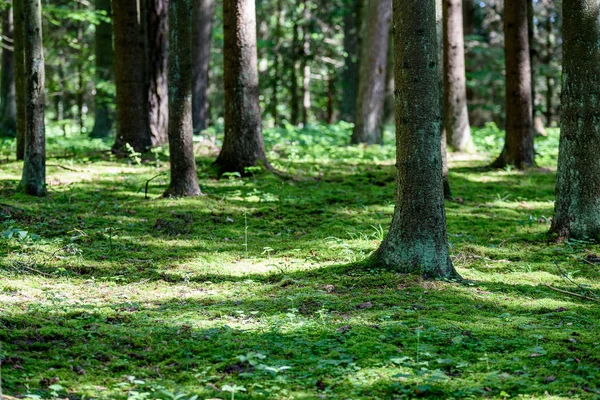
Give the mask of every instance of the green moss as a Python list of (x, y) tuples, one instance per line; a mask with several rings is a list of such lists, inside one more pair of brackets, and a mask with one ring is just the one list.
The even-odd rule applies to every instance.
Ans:
[[(553, 206), (557, 131), (539, 143), (541, 169), (524, 172), (482, 170), (492, 157), (480, 143), (495, 142), (494, 132), (474, 130), (474, 140), (480, 152), (466, 160), (450, 154), (452, 191), (459, 200), (446, 203), (452, 260), (466, 283), (432, 282), (368, 267), (363, 262), (378, 246), (391, 220), (394, 191), (393, 145), (388, 131), (384, 147), (347, 147), (348, 125), (265, 132), (273, 164), (299, 178), (285, 181), (268, 174), (216, 181), (207, 171), (213, 155), (198, 158), (202, 198), (173, 200), (159, 198), (167, 184), (166, 175), (151, 182), (148, 201), (144, 197), (145, 182), (166, 168), (164, 154), (139, 166), (85, 151), (87, 139), (69, 138), (75, 156), (48, 162), (49, 197), (40, 200), (14, 192), (20, 176), (20, 163), (2, 163), (0, 174), (0, 219), (3, 232), (14, 228), (28, 233), (21, 238), (0, 239), (0, 333), (4, 394), (52, 396), (48, 384), (57, 376), (61, 397), (125, 398), (135, 392), (150, 398), (173, 398), (161, 390), (204, 398), (232, 398), (225, 385), (244, 387), (234, 398), (459, 398), (546, 398), (545, 391), (556, 398), (596, 398), (600, 389), (599, 309), (598, 304), (547, 289), (545, 284), (582, 294), (582, 290), (563, 278), (555, 263), (590, 295), (599, 292), (600, 270), (591, 254), (599, 254), (598, 246), (585, 242), (549, 243), (546, 238)], [(64, 156), (61, 138), (49, 137), (49, 154)], [(95, 152), (103, 143), (93, 142)]]

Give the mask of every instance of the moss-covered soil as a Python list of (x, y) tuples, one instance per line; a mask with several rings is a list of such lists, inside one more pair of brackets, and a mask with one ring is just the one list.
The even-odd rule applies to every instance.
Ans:
[[(135, 153), (127, 160), (114, 160), (105, 151), (110, 144), (79, 138), (50, 137), (48, 168), (49, 196), (40, 200), (15, 193), (21, 166), (10, 156), (14, 144), (4, 141), (0, 150), (0, 351), (3, 394), (46, 398), (165, 399), (260, 399), (526, 398), (583, 399), (600, 398), (600, 302), (600, 248), (591, 242), (554, 243), (546, 236), (553, 210), (557, 131), (537, 141), (539, 168), (524, 172), (512, 170), (492, 171), (483, 168), (501, 147), (502, 133), (492, 126), (475, 132), (477, 155), (451, 155), (451, 181), (455, 201), (447, 201), (448, 229), (453, 261), (465, 282), (422, 281), (418, 278), (370, 268), (362, 261), (378, 246), (391, 219), (394, 191), (394, 147), (347, 147), (348, 125), (291, 129), (266, 131), (269, 157), (276, 167), (294, 176), (294, 180), (261, 173), (246, 179), (230, 176), (218, 181), (209, 169), (215, 150), (204, 142), (197, 145), (201, 199), (160, 199), (167, 183), (167, 156), (160, 150), (143, 161)], [(589, 298), (555, 291), (546, 285)]]

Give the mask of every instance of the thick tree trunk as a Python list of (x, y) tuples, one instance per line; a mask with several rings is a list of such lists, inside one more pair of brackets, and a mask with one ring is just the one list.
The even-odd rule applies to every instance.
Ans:
[(44, 85), (45, 73), (42, 34), (42, 8), (40, 0), (16, 0), (17, 3), (22, 1), (24, 36), (26, 96), (26, 122), (24, 162), (22, 178), (19, 189), (30, 195), (41, 196), (46, 195), (45, 164), (46, 160), (45, 145), (44, 100)]
[(448, 146), (458, 151), (471, 151), (472, 143), (467, 103), (465, 60), (463, 25), (462, 0), (443, 0), (444, 53), (444, 120)]
[(147, 16), (145, 30), (146, 38), (147, 92), (151, 144), (153, 147), (168, 143), (168, 92), (167, 77), (169, 33), (168, 26), (168, 0), (145, 0)]
[(169, 57), (168, 72), (169, 102), (169, 139), (171, 174), (170, 185), (164, 196), (200, 196), (200, 191), (197, 178), (193, 144), (192, 93), (193, 70), (192, 53), (192, 0), (171, 0), (168, 5), (169, 25)]
[(359, 76), (355, 125), (351, 141), (354, 144), (364, 143), (369, 144), (382, 144), (381, 124), (382, 120), (386, 85), (386, 76), (388, 45), (392, 10), (391, 0), (369, 0), (364, 11), (365, 18), (363, 23), (365, 24), (364, 39), (361, 43), (361, 49), (359, 65)]
[(122, 151), (127, 143), (137, 151), (146, 151), (153, 145), (150, 135), (149, 120), (148, 93), (146, 81), (145, 64), (146, 59), (144, 29), (136, 1), (128, 0), (113, 0), (113, 27), (115, 56), (114, 61), (114, 69), (116, 89), (116, 102), (117, 132), (115, 144), (113, 148), (116, 151)]
[(427, 278), (439, 277), (454, 278), (458, 276), (451, 263), (447, 240), (442, 173), (441, 128), (438, 53), (436, 35), (436, 16), (435, 1), (411, 0), (394, 0), (395, 48), (395, 76), (398, 99), (396, 103), (397, 145), (397, 192), (396, 205), (390, 231), (374, 256), (375, 263), (403, 273), (419, 273)]
[(3, 37), (2, 58), (0, 90), (0, 136), (5, 135), (14, 136), (16, 132), (16, 115), (15, 84), (14, 63), (15, 65), (14, 52), (14, 44), (13, 39), (14, 35), (13, 18), (13, 11), (12, 7), (8, 7), (3, 13), (2, 18), (2, 33)]
[(598, 46), (600, 39), (600, 24), (598, 18), (600, 14), (600, 0), (574, 0), (563, 3), (563, 81), (561, 131), (557, 178), (555, 213), (551, 230), (560, 239), (587, 239), (600, 240), (600, 153), (600, 122), (598, 116), (600, 105), (600, 50)]
[(344, 65), (342, 76), (343, 85), (342, 90), (341, 115), (341, 119), (348, 122), (354, 122), (355, 118), (359, 69), (358, 64), (359, 56), (360, 20), (361, 22), (360, 13), (362, 0), (352, 0), (352, 4), (344, 17), (344, 42), (343, 42), (345, 54)]
[[(113, 117), (109, 106), (114, 102), (109, 90), (107, 90), (107, 83), (112, 81), (113, 62), (114, 56), (113, 50), (112, 21), (102, 21), (96, 27), (95, 42), (96, 84), (95, 107), (94, 127), (90, 134), (91, 137), (98, 138), (108, 137), (111, 133), (113, 122)], [(103, 11), (108, 18), (112, 18), (111, 0), (96, 0), (95, 5), (97, 11)]]
[(193, 66), (193, 84), (192, 109), (194, 133), (199, 135), (208, 127), (209, 115), (209, 100), (208, 96), (212, 30), (215, 4), (214, 0), (198, 0), (193, 3), (192, 42)]
[(16, 101), (16, 121), (17, 139), (16, 156), (17, 160), (23, 160), (25, 151), (26, 116), (26, 94), (25, 63), (24, 22), (24, 18), (23, 9), (24, 5), (23, 0), (13, 0), (14, 33), (15, 79)]
[(257, 58), (255, 0), (223, 0), (224, 47), (224, 77), (225, 99), (225, 135), (222, 150), (215, 162), (221, 173), (228, 172), (238, 172), (246, 175), (246, 168), (262, 164), (269, 167), (265, 154), (261, 123), (261, 113), (259, 104)]
[(529, 49), (527, 0), (506, 0), (504, 10), (505, 47), (506, 69), (506, 136), (504, 148), (501, 154), (491, 167), (500, 168), (510, 165), (523, 169), (534, 165), (534, 141), (532, 125), (531, 72)]

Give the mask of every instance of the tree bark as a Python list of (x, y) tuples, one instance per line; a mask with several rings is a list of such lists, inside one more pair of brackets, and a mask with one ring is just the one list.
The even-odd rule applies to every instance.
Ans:
[(551, 230), (560, 239), (600, 239), (600, 151), (600, 121), (598, 113), (600, 106), (600, 50), (597, 45), (600, 41), (600, 0), (574, 0), (563, 3), (563, 82), (561, 128), (557, 178), (555, 213)]
[(369, 0), (364, 12), (365, 18), (363, 23), (365, 27), (364, 39), (361, 44), (359, 67), (359, 78), (356, 105), (356, 115), (355, 126), (351, 140), (352, 144), (364, 143), (369, 144), (381, 144), (383, 140), (381, 126), (385, 94), (388, 45), (392, 10), (391, 0)]
[(306, 126), (308, 122), (309, 114), (312, 105), (311, 103), (310, 82), (311, 78), (310, 57), (310, 40), (311, 18), (311, 12), (307, 0), (303, 0), (303, 18), (304, 24), (302, 28), (303, 35), (302, 44), (302, 56), (301, 69), (303, 72), (303, 92), (302, 125)]
[(14, 34), (13, 15), (13, 11), (12, 7), (8, 7), (3, 13), (2, 18), (2, 31), (3, 39), (1, 76), (0, 91), (0, 135), (5, 135), (14, 136), (16, 132), (16, 118), (15, 81), (14, 66), (15, 62), (14, 57), (14, 44), (13, 40)]
[(300, 36), (299, 38), (300, 29), (296, 19), (293, 25), (293, 38), (291, 46), (291, 53), (289, 69), (291, 73), (290, 94), (290, 123), (296, 127), (300, 121), (300, 105), (298, 87), (298, 78), (297, 73), (298, 65), (297, 59), (300, 52), (299, 49)]
[(447, 144), (452, 148), (458, 151), (470, 151), (472, 147), (472, 142), (467, 104), (466, 80), (462, 5), (462, 0), (443, 0), (444, 53), (444, 120), (447, 139)]
[(44, 85), (45, 73), (42, 34), (42, 8), (40, 0), (16, 0), (15, 2), (22, 2), (24, 35), (26, 95), (26, 122), (24, 162), (22, 178), (19, 189), (29, 195), (42, 196), (46, 194), (45, 164), (46, 160), (45, 145), (44, 100)]
[[(96, 84), (95, 107), (94, 127), (89, 136), (95, 138), (104, 138), (109, 136), (111, 132), (113, 123), (113, 116), (109, 106), (115, 101), (106, 86), (113, 80), (113, 65), (114, 55), (113, 51), (112, 20), (102, 21), (96, 26), (95, 41)], [(96, 10), (104, 12), (107, 18), (112, 19), (111, 0), (96, 0), (95, 4)]]
[(25, 68), (24, 18), (23, 9), (24, 5), (23, 0), (13, 0), (14, 33), (15, 79), (16, 101), (16, 123), (17, 137), (16, 156), (17, 160), (24, 160), (25, 146), (26, 118), (26, 91)]
[(169, 35), (168, 24), (168, 0), (146, 0), (146, 21), (145, 32), (146, 38), (147, 92), (151, 146), (155, 147), (168, 143), (168, 93), (167, 76)]
[[(445, 79), (444, 68), (444, 38), (443, 3), (446, 0), (435, 0), (436, 6), (436, 30), (438, 57), (438, 77), (439, 81), (438, 85), (440, 94), (439, 98), (440, 104), (440, 115), (445, 119), (445, 112), (444, 83)], [(442, 173), (444, 196), (445, 199), (452, 199), (451, 187), (449, 180), (449, 172), (446, 131), (444, 127), (444, 119), (442, 119), (441, 139)]]
[(352, 0), (352, 4), (344, 16), (344, 40), (343, 42), (345, 54), (344, 65), (342, 76), (343, 85), (342, 90), (341, 115), (341, 119), (348, 122), (354, 122), (355, 118), (358, 81), (358, 69), (360, 33), (360, 13), (362, 0)]
[(491, 167), (500, 168), (510, 165), (523, 169), (534, 165), (534, 141), (532, 125), (531, 72), (529, 49), (527, 0), (506, 0), (504, 10), (505, 47), (506, 69), (506, 136), (504, 148), (501, 154)]
[(548, 72), (546, 74), (546, 84), (547, 88), (546, 95), (546, 112), (545, 114), (546, 124), (548, 127), (552, 126), (553, 118), (553, 110), (554, 84), (551, 72), (549, 72), (550, 68), (549, 68), (552, 61), (553, 54), (552, 35), (552, 24), (550, 12), (546, 20), (547, 41), (546, 42), (546, 54), (545, 63), (548, 68)]
[(140, 152), (146, 151), (153, 145), (150, 135), (149, 120), (148, 93), (146, 81), (145, 63), (146, 59), (144, 29), (136, 1), (128, 0), (112, 0), (113, 12), (114, 56), (114, 69), (116, 89), (116, 104), (117, 132), (115, 144), (112, 148), (116, 151), (122, 151), (127, 143), (136, 150)]
[(257, 58), (255, 0), (223, 0), (224, 47), (224, 77), (225, 99), (225, 135), (222, 149), (215, 163), (221, 173), (232, 172), (247, 173), (246, 168), (261, 164), (268, 167), (263, 143), (261, 113), (259, 104)]
[(436, 9), (434, 0), (394, 0), (395, 77), (398, 100), (396, 104), (397, 144), (397, 184), (396, 205), (390, 230), (380, 247), (374, 255), (374, 263), (404, 273), (418, 273), (428, 278), (440, 277), (459, 278), (450, 261), (447, 238), (442, 173), (442, 156), (440, 146), (442, 114), (440, 104), (438, 53), (436, 35)]
[(199, 135), (208, 127), (209, 115), (209, 100), (208, 96), (211, 47), (213, 20), (215, 3), (214, 0), (196, 0), (193, 5), (192, 45), (193, 63), (193, 82), (192, 109), (194, 133)]
[(386, 87), (385, 90), (384, 107), (382, 120), (384, 125), (393, 123), (395, 116), (395, 98), (394, 93), (395, 89), (394, 74), (394, 46), (393, 37), (390, 35), (388, 46), (386, 73), (385, 83)]
[(177, 197), (201, 195), (197, 179), (193, 143), (192, 90), (193, 72), (192, 37), (192, 0), (171, 0), (168, 5), (169, 25), (169, 59), (168, 67), (169, 107), (169, 141), (171, 172), (171, 183), (164, 195)]
[(475, 32), (475, 7), (474, 0), (462, 0), (463, 27), (464, 35), (473, 35)]

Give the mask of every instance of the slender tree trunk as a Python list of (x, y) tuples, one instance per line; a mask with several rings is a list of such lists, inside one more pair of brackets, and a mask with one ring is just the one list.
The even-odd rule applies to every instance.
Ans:
[(255, 0), (223, 0), (224, 47), (224, 76), (225, 98), (225, 135), (222, 149), (215, 163), (221, 172), (238, 172), (246, 175), (246, 168), (262, 164), (269, 167), (265, 154), (262, 132), (258, 90), (259, 86), (257, 63), (256, 21), (255, 6)]
[[(110, 108), (110, 104), (114, 101), (106, 85), (114, 79), (112, 75), (114, 55), (113, 50), (112, 25), (112, 20), (108, 21), (102, 21), (96, 27), (95, 42), (96, 82), (95, 109), (94, 126), (90, 136), (96, 138), (104, 138), (110, 135), (113, 123), (113, 117)], [(111, 0), (96, 0), (95, 6), (97, 11), (103, 11), (107, 18), (112, 18)]]
[(447, 238), (442, 174), (441, 133), (441, 110), (440, 103), (438, 53), (436, 35), (436, 14), (435, 1), (411, 0), (394, 0), (395, 50), (395, 76), (398, 99), (396, 103), (397, 145), (397, 190), (396, 205), (390, 230), (374, 257), (374, 262), (384, 267), (404, 273), (416, 272), (428, 278), (440, 277), (453, 278), (458, 277), (450, 259)]
[[(546, 95), (546, 114), (545, 112), (546, 123), (548, 127), (552, 126), (553, 116), (553, 109), (554, 83), (550, 72), (546, 72), (546, 84), (547, 88)], [(552, 32), (552, 27), (551, 16), (548, 14), (546, 22), (547, 39), (546, 46), (546, 57), (545, 61), (547, 66), (549, 67), (552, 61), (553, 51), (552, 38), (551, 40)]]
[(24, 162), (22, 178), (19, 189), (30, 195), (41, 196), (46, 194), (45, 164), (46, 160), (45, 145), (44, 100), (44, 85), (45, 73), (42, 34), (42, 8), (40, 0), (16, 0), (17, 3), (22, 1), (24, 37), (25, 62), (26, 100), (26, 125)]
[(475, 7), (474, 0), (462, 0), (463, 24), (464, 35), (473, 35), (475, 32)]
[(150, 135), (149, 120), (148, 93), (146, 81), (145, 64), (146, 56), (144, 31), (139, 9), (136, 1), (128, 0), (112, 0), (113, 11), (114, 57), (114, 69), (116, 89), (116, 106), (117, 132), (116, 141), (113, 147), (114, 151), (122, 151), (127, 143), (137, 151), (146, 151), (153, 145)]
[(385, 94), (387, 58), (392, 8), (390, 0), (369, 0), (364, 12), (365, 17), (364, 21), (365, 29), (364, 40), (362, 41), (359, 65), (359, 79), (357, 97), (357, 104), (355, 126), (350, 143), (382, 144), (381, 124), (382, 120)]
[(501, 154), (491, 167), (502, 168), (507, 165), (511, 165), (521, 169), (534, 166), (534, 145), (532, 121), (531, 77), (528, 30), (527, 0), (506, 0), (504, 10), (506, 74), (506, 136), (504, 148)]
[(303, 95), (302, 126), (307, 126), (309, 114), (311, 107), (311, 95), (310, 90), (311, 70), (309, 60), (310, 62), (310, 48), (311, 12), (307, 0), (303, 0), (303, 15), (304, 25), (302, 28), (303, 35), (302, 52), (302, 64), (301, 68), (303, 72)]
[(348, 122), (354, 122), (355, 118), (359, 70), (358, 64), (359, 56), (360, 20), (361, 22), (360, 13), (362, 0), (352, 0), (352, 4), (344, 16), (344, 40), (343, 44), (345, 53), (344, 68), (342, 75), (343, 84), (342, 91), (341, 114), (341, 119)]
[(334, 114), (335, 92), (335, 76), (334, 72), (330, 70), (328, 73), (328, 77), (327, 84), (328, 84), (327, 91), (327, 124), (333, 124), (334, 120)]
[(16, 133), (16, 116), (15, 83), (15, 76), (14, 72), (15, 68), (14, 49), (14, 44), (13, 39), (14, 35), (13, 18), (13, 11), (12, 7), (8, 7), (3, 13), (2, 18), (2, 33), (3, 37), (2, 60), (0, 90), (0, 135), (5, 134), (12, 136)]
[(273, 123), (276, 128), (279, 124), (279, 115), (278, 108), (279, 98), (278, 93), (281, 76), (281, 53), (280, 55), (283, 32), (283, 25), (285, 22), (282, 4), (282, 0), (276, 0), (276, 23), (274, 37), (273, 55), (274, 59), (273, 64), (273, 77), (271, 83), (271, 100), (269, 106), (271, 115), (273, 119)]
[(600, 50), (598, 46), (600, 39), (600, 0), (574, 0), (563, 3), (563, 79), (561, 131), (557, 178), (555, 213), (551, 230), (560, 239), (587, 239), (600, 240), (600, 152), (600, 125), (598, 119), (598, 110), (600, 106)]
[(448, 146), (458, 151), (471, 151), (472, 143), (467, 103), (465, 60), (463, 25), (462, 0), (443, 0), (444, 51), (444, 120)]
[(24, 5), (23, 0), (13, 0), (14, 36), (15, 76), (16, 104), (16, 121), (17, 139), (16, 156), (17, 160), (23, 160), (25, 151), (26, 116), (26, 90), (25, 67), (24, 18), (23, 9)]
[[(446, 0), (435, 0), (436, 6), (436, 32), (438, 56), (438, 77), (439, 81), (438, 85), (440, 94), (439, 98), (440, 104), (440, 115), (444, 118), (445, 116), (444, 107), (445, 109), (444, 86), (445, 77), (444, 70), (444, 38), (443, 3)], [(449, 179), (449, 170), (447, 148), (447, 144), (446, 131), (444, 127), (444, 119), (442, 120), (441, 139), (442, 173), (444, 196), (445, 199), (452, 199), (451, 189)]]
[(390, 124), (394, 122), (395, 108), (395, 99), (394, 92), (395, 88), (394, 77), (394, 44), (393, 37), (390, 35), (388, 46), (386, 73), (386, 83), (383, 116), (382, 118), (383, 124)]
[(209, 99), (208, 94), (212, 31), (215, 4), (214, 0), (196, 0), (193, 5), (192, 43), (193, 65), (193, 84), (192, 109), (194, 132), (196, 134), (200, 134), (208, 127), (209, 115)]
[(171, 0), (168, 5), (169, 25), (169, 57), (168, 72), (169, 102), (169, 140), (171, 171), (171, 183), (164, 196), (200, 196), (200, 191), (197, 178), (193, 144), (192, 91), (193, 72), (192, 39), (192, 0)]
[(297, 59), (300, 52), (299, 47), (300, 38), (299, 37), (300, 30), (296, 19), (293, 26), (293, 36), (291, 52), (290, 65), (291, 80), (290, 87), (290, 123), (295, 126), (299, 125), (300, 119), (300, 105), (298, 87), (298, 78), (297, 74), (298, 64)]
[(152, 147), (163, 145), (168, 142), (168, 92), (167, 77), (169, 32), (168, 27), (168, 0), (145, 0), (147, 14), (145, 31), (146, 35), (147, 79), (148, 84), (147, 93), (151, 143)]
[[(85, 96), (86, 86), (83, 77), (83, 60), (78, 60), (76, 65), (78, 82), (78, 88), (76, 96), (77, 110), (77, 114), (79, 126), (79, 133), (84, 132), (85, 128), (84, 94)], [(76, 23), (77, 29), (77, 39), (78, 43), (83, 43), (83, 23), (80, 21)], [(76, 8), (79, 9), (79, 3), (77, 3)]]

